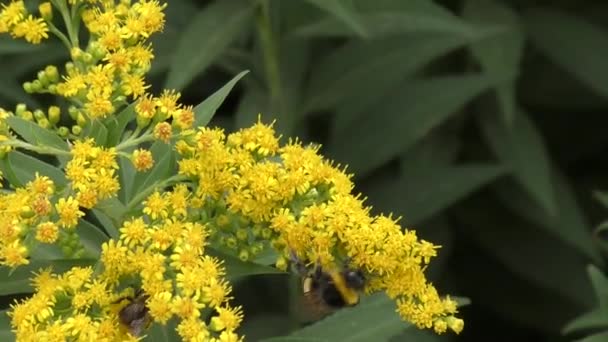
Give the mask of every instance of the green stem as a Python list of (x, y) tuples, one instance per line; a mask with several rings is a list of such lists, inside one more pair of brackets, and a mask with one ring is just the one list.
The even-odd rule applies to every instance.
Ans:
[[(133, 138), (133, 139), (130, 138), (122, 142), (118, 145), (116, 146), (116, 150), (119, 151), (128, 149), (129, 147), (136, 146), (144, 142), (146, 142), (154, 140), (154, 136), (153, 135), (146, 132), (141, 136), (137, 138)], [(136, 136), (134, 133), (132, 136)]]
[(66, 27), (70, 42), (71, 42), (70, 47), (79, 47), (78, 36), (74, 31), (74, 27), (68, 6), (66, 0), (54, 0), (53, 2), (61, 14)]
[(9, 140), (7, 141), (0, 142), (0, 146), (10, 146), (14, 147), (21, 148), (40, 154), (52, 155), (61, 156), (71, 156), (70, 152), (62, 150), (48, 146), (37, 146), (18, 140)]
[(47, 22), (47, 24), (51, 33), (52, 33), (59, 38), (66, 47), (67, 47), (68, 51), (72, 48), (71, 44), (68, 38), (55, 26), (50, 22)]
[(271, 100), (273, 103), (281, 99), (281, 84), (279, 63), (278, 50), (275, 36), (272, 29), (270, 14), (270, 5), (268, 0), (263, 0), (259, 2), (259, 11), (256, 18), (257, 28), (262, 48), (263, 57)]

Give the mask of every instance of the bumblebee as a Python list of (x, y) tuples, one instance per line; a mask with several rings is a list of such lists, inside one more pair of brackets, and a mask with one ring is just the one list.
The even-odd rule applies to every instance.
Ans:
[(129, 303), (118, 312), (118, 316), (120, 323), (124, 325), (132, 335), (136, 337), (141, 336), (143, 332), (151, 322), (151, 317), (148, 312), (149, 311), (145, 304), (148, 297), (143, 290), (139, 289), (135, 293), (134, 297), (127, 297), (119, 299), (119, 301), (125, 299), (129, 300)]
[(312, 270), (308, 268), (292, 254), (292, 258), (297, 272), (302, 276), (302, 288), (304, 300), (304, 304), (318, 314), (324, 315), (345, 307), (351, 307), (359, 304), (360, 292), (365, 288), (365, 277), (362, 271), (354, 269), (346, 266), (342, 269), (332, 270), (325, 270), (318, 264), (314, 266)]

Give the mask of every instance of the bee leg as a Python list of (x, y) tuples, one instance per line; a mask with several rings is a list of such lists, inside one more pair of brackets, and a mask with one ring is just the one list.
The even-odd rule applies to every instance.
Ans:
[(296, 272), (301, 276), (306, 276), (308, 273), (308, 269), (304, 263), (299, 259), (293, 251), (294, 250), (290, 250), (290, 259), (292, 267), (292, 269)]

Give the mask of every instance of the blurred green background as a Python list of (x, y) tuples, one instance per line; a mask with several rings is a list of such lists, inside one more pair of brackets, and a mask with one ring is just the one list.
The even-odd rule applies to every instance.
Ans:
[[(231, 131), (252, 124), (260, 112), (265, 123), (277, 119), (275, 127), (284, 136), (322, 144), (324, 153), (356, 175), (357, 191), (364, 193), (376, 213), (391, 212), (403, 216), (403, 225), (415, 228), (422, 237), (443, 246), (428, 274), (441, 292), (471, 299), (461, 314), (467, 324), (461, 336), (423, 334), (398, 321), (392, 302), (376, 296), (358, 306), (297, 332), (304, 325), (297, 299), (297, 280), (286, 275), (254, 276), (236, 280), (236, 301), (245, 305), (246, 321), (242, 330), (251, 341), (292, 334), (273, 341), (470, 341), (476, 339), (496, 341), (567, 341), (588, 336), (586, 341), (608, 341), (608, 335), (600, 333), (608, 323), (608, 281), (600, 274), (605, 267), (605, 229), (596, 229), (608, 214), (601, 190), (608, 189), (608, 115), (608, 5), (605, 1), (491, 0), (264, 0), (168, 1), (166, 30), (152, 39), (156, 58), (148, 80), (157, 92), (166, 87), (182, 90), (183, 103), (196, 105), (244, 69), (251, 72), (239, 82), (211, 123)], [(20, 83), (35, 78), (36, 71), (50, 63), (62, 65), (67, 56), (58, 41), (32, 46), (0, 37), (0, 107), (13, 108), (18, 101), (35, 107), (49, 99), (24, 95)]]

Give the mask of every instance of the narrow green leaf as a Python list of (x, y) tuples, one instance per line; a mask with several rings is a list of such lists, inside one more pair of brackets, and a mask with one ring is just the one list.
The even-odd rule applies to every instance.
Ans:
[(487, 1), (477, 0), (470, 0), (465, 3), (464, 17), (479, 27), (493, 26), (498, 23), (504, 25), (505, 30), (472, 43), (470, 47), (471, 51), (486, 73), (497, 82), (495, 86), (497, 98), (506, 122), (512, 123), (516, 111), (514, 84), (515, 80), (519, 73), (519, 66), (522, 55), (524, 43), (524, 34), (517, 14), (504, 3), (496, 0)]
[(134, 103), (123, 109), (120, 113), (108, 119), (105, 125), (107, 128), (108, 133), (107, 136), (107, 146), (114, 146), (118, 144), (129, 122), (135, 119), (135, 103)]
[(579, 17), (569, 14), (547, 9), (536, 9), (525, 12), (524, 17), (529, 36), (536, 47), (552, 61), (570, 73), (579, 80), (603, 97), (608, 97), (608, 69), (605, 62), (608, 58), (608, 32), (601, 26), (592, 24)]
[[(572, 321), (567, 324), (563, 329), (563, 333), (568, 334), (578, 331), (608, 329), (608, 308), (599, 308), (581, 315), (577, 317)], [(604, 339), (602, 340), (597, 340), (603, 342), (608, 339)], [(579, 340), (579, 342), (588, 341), (586, 340)]]
[(150, 149), (151, 152), (155, 161), (155, 164), (151, 170), (137, 174), (134, 180), (131, 192), (128, 197), (130, 201), (142, 190), (147, 188), (158, 182), (162, 181), (175, 174), (176, 166), (176, 154), (170, 145), (159, 142), (155, 142)]
[(133, 193), (132, 189), (135, 181), (135, 177), (137, 173), (130, 159), (126, 157), (118, 155), (118, 161), (119, 167), (118, 174), (121, 186), (119, 190), (118, 196), (120, 200), (124, 203), (128, 203), (130, 200)]
[(504, 210), (494, 203), (478, 197), (466, 202), (467, 206), (458, 206), (453, 211), (454, 215), (458, 218), (463, 232), (487, 253), (501, 262), (508, 270), (538, 287), (556, 293), (583, 308), (592, 303), (591, 285), (583, 270), (588, 261), (575, 249), (570, 245), (528, 223), (520, 217), (515, 216)]
[(398, 179), (389, 179), (385, 178), (373, 182), (369, 188), (363, 188), (363, 192), (368, 196), (375, 207), (394, 212), (403, 214), (408, 225), (415, 225), (436, 215), (461, 199), (471, 194), (504, 174), (505, 170), (501, 166), (471, 164), (464, 166), (440, 166), (417, 169), (418, 170), (408, 169), (407, 165), (403, 166), (404, 170), (411, 170), (415, 172), (404, 172)]
[[(427, 12), (426, 9), (413, 9), (407, 12), (387, 11), (378, 11), (366, 13), (360, 13), (359, 20), (368, 32), (370, 37), (386, 36), (393, 34), (399, 34), (416, 32), (419, 33), (443, 33), (461, 36), (472, 41), (480, 38), (492, 33), (501, 28), (493, 28), (490, 30), (484, 31), (476, 29), (461, 19), (448, 13), (441, 15)], [(296, 29), (293, 33), (297, 35), (309, 37), (351, 37), (357, 35), (353, 30), (342, 21), (334, 17), (327, 17), (315, 22)]]
[(88, 256), (98, 258), (101, 252), (101, 245), (109, 240), (109, 236), (104, 233), (100, 228), (85, 220), (80, 220), (78, 225), (77, 232)]
[(311, 338), (320, 339), (328, 341), (382, 341), (396, 335), (406, 328), (412, 328), (411, 325), (401, 320), (399, 316), (395, 311), (395, 303), (383, 294), (377, 294), (366, 298), (357, 307), (341, 310), (324, 319), (293, 333), (290, 337)]
[(336, 18), (341, 21), (349, 27), (361, 37), (367, 37), (368, 35), (366, 28), (359, 20), (359, 15), (353, 5), (352, 0), (336, 0), (332, 1), (320, 0), (306, 0), (310, 3), (333, 15)]
[[(600, 307), (608, 310), (608, 279), (595, 265), (590, 265), (587, 267), (587, 271), (592, 284), (597, 299)], [(606, 319), (608, 323), (608, 315)]]
[(115, 239), (119, 238), (119, 232), (118, 228), (116, 224), (110, 217), (110, 216), (103, 211), (96, 208), (94, 208), (91, 212), (95, 218), (99, 221), (110, 238)]
[(101, 201), (97, 204), (95, 208), (99, 211), (106, 215), (107, 217), (111, 219), (115, 227), (121, 224), (125, 214), (126, 214), (127, 209), (123, 203), (118, 199), (113, 197)]
[(595, 334), (584, 338), (580, 340), (577, 341), (580, 342), (604, 342), (608, 340), (608, 332), (603, 332)]
[(109, 134), (108, 128), (99, 120), (95, 119), (88, 123), (85, 127), (83, 131), (83, 136), (94, 139), (96, 145), (101, 146), (106, 146), (107, 139)]
[(63, 151), (69, 151), (69, 147), (66, 141), (53, 132), (43, 128), (33, 122), (25, 120), (14, 116), (12, 116), (5, 119), (5, 120), (10, 127), (26, 141), (37, 146), (48, 146), (56, 148)]
[(591, 228), (576, 199), (575, 194), (565, 178), (554, 170), (547, 176), (554, 187), (556, 200), (556, 215), (551, 215), (542, 208), (536, 200), (526, 191), (507, 182), (496, 184), (495, 189), (497, 194), (505, 206), (555, 237), (576, 248), (579, 253), (586, 256), (599, 265), (604, 264), (599, 252), (595, 245), (590, 233)]
[(32, 292), (33, 290), (30, 284), (30, 279), (34, 272), (38, 272), (40, 269), (44, 269), (48, 267), (52, 267), (53, 272), (61, 274), (75, 266), (83, 267), (96, 265), (97, 259), (56, 259), (54, 260), (31, 260), (28, 265), (21, 266), (14, 270), (7, 267), (0, 267), (0, 279), (3, 279), (0, 283), (0, 295), (7, 295), (11, 294)]
[(608, 208), (608, 192), (600, 191), (594, 191), (593, 194), (596, 199), (605, 207)]
[(7, 169), (9, 165), (17, 179), (19, 184), (24, 185), (35, 178), (35, 174), (37, 173), (43, 176), (48, 176), (55, 184), (57, 186), (61, 188), (67, 185), (67, 180), (62, 170), (29, 155), (17, 151), (13, 151), (8, 154), (7, 158), (0, 160), (0, 168), (7, 176), (11, 171)]
[(441, 77), (424, 80), (409, 80), (384, 98), (380, 99), (374, 113), (343, 128), (334, 134), (328, 147), (328, 154), (341, 162), (349, 165), (356, 175), (363, 176), (392, 159), (403, 151), (409, 148), (471, 100), (488, 88), (490, 84), (486, 78), (478, 75), (468, 75)]
[(480, 115), (482, 130), (486, 138), (499, 159), (513, 172), (514, 176), (543, 208), (552, 215), (556, 214), (557, 207), (555, 191), (551, 182), (551, 167), (548, 153), (540, 134), (531, 120), (523, 112), (517, 114), (512, 123), (512, 127), (508, 127), (505, 122), (492, 115)]
[(214, 93), (194, 108), (195, 118), (195, 122), (194, 126), (197, 127), (206, 126), (231, 91), (239, 80), (246, 75), (249, 71), (246, 70), (241, 72), (233, 78), (221, 88)]
[(7, 314), (7, 310), (3, 310), (1, 311), (0, 312), (0, 341), (16, 341), (16, 337), (14, 333), (12, 332), (10, 322), (10, 318)]
[(46, 47), (45, 44), (34, 45), (23, 40), (14, 39), (7, 34), (3, 34), (5, 35), (0, 36), (0, 55), (14, 54), (27, 53), (31, 53), (35, 51), (43, 49)]
[(175, 51), (165, 86), (165, 88), (172, 88), (180, 90), (186, 86), (198, 75), (208, 68), (225, 50), (249, 25), (249, 21), (253, 12), (252, 2), (237, 0), (224, 0), (211, 3), (190, 20), (190, 24), (181, 35)]
[(368, 41), (355, 41), (340, 48), (326, 57), (313, 69), (308, 87), (304, 111), (309, 113), (318, 110), (330, 108), (338, 104), (344, 104), (347, 108), (343, 111), (348, 115), (353, 116), (352, 112), (359, 113), (373, 101), (399, 84), (404, 78), (430, 62), (431, 60), (465, 44), (465, 40), (458, 36), (436, 35), (419, 35), (412, 35), (400, 36)]

